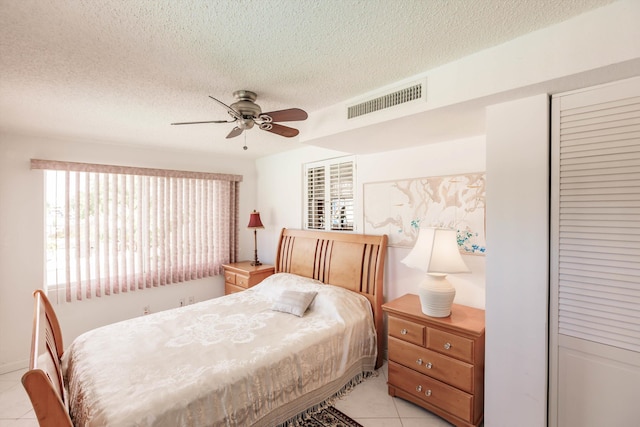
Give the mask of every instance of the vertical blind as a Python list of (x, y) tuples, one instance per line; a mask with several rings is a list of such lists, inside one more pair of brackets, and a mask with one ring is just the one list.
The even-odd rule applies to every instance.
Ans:
[(235, 261), (238, 245), (238, 184), (243, 177), (233, 175), (175, 171), (40, 160), (32, 159), (31, 169), (45, 169), (46, 201), (47, 287), (52, 288), (65, 287), (67, 301), (106, 294), (126, 292), (207, 277), (221, 273), (223, 263)]
[(560, 108), (559, 204), (558, 333), (634, 351), (640, 350), (640, 97), (629, 96), (619, 100), (594, 103), (590, 105)]

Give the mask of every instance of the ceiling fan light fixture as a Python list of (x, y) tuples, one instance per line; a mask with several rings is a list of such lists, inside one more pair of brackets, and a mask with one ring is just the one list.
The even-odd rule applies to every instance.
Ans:
[(254, 124), (254, 120), (252, 118), (248, 118), (246, 117), (241, 120), (239, 120), (237, 126), (241, 129), (245, 130), (250, 129), (252, 128)]

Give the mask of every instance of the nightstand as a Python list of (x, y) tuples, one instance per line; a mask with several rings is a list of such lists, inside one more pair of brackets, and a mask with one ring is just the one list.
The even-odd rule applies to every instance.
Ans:
[(225, 280), (225, 295), (245, 290), (259, 283), (267, 277), (274, 274), (274, 266), (265, 264), (258, 266), (252, 266), (250, 261), (242, 261), (242, 262), (223, 264)]
[(389, 394), (412, 402), (438, 415), (458, 427), (479, 426), (483, 419), (484, 386), (485, 311), (453, 303), (451, 315), (444, 318), (429, 317), (422, 313), (418, 295), (408, 294), (381, 306), (388, 316), (388, 388)]

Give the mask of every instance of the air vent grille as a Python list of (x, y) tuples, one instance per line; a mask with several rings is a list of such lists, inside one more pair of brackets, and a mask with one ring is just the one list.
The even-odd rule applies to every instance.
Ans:
[(419, 83), (402, 89), (376, 98), (348, 107), (348, 119), (350, 119), (391, 107), (411, 101), (422, 98), (423, 94), (423, 83)]

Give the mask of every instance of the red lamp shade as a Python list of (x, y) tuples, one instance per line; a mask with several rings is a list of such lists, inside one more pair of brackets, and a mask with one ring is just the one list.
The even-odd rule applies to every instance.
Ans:
[(249, 229), (263, 229), (264, 227), (261, 221), (260, 217), (260, 213), (255, 210), (252, 210), (254, 211), (250, 214), (250, 218), (249, 223), (247, 227)]

